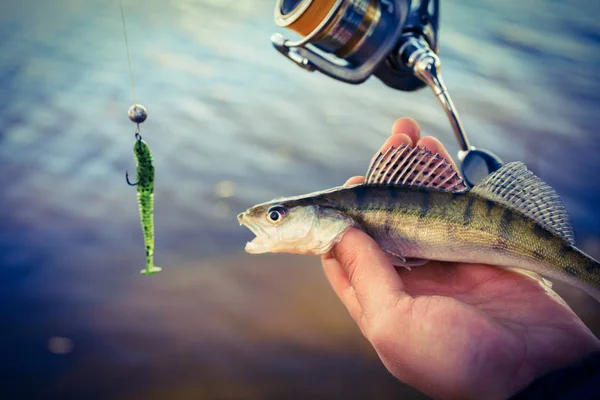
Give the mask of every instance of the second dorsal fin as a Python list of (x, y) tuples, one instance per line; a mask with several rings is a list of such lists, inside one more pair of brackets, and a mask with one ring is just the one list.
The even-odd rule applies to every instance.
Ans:
[(545, 228), (559, 235), (571, 244), (575, 243), (573, 230), (571, 226), (568, 214), (560, 198), (552, 188), (535, 175), (521, 162), (512, 162), (505, 165), (497, 171), (489, 175), (472, 188), (472, 192), (521, 212)]
[(434, 154), (425, 147), (401, 145), (397, 148), (391, 147), (384, 153), (380, 153), (373, 158), (365, 177), (365, 184), (387, 184), (406, 185), (455, 192), (467, 190), (467, 186), (452, 164), (438, 154)]

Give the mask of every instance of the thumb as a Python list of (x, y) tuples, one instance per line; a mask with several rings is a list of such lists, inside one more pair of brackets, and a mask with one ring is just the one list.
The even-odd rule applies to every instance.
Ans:
[(345, 272), (360, 304), (366, 318), (386, 309), (392, 304), (396, 304), (404, 298), (411, 298), (405, 291), (402, 280), (386, 255), (372, 238), (360, 230), (352, 227), (343, 237), (341, 241), (333, 248), (333, 255)]

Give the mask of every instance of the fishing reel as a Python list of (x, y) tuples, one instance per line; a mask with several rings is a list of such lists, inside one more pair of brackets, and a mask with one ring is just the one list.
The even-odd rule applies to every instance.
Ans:
[(415, 91), (427, 86), (431, 88), (445, 110), (460, 146), (458, 158), (461, 163), (461, 173), (470, 187), (484, 177), (502, 166), (502, 161), (491, 152), (471, 146), (457, 112), (442, 79), (439, 53), (439, 0), (277, 0), (275, 8), (275, 23), (298, 34), (300, 39), (293, 41), (278, 33), (270, 37), (275, 49), (307, 71), (318, 71), (332, 78), (351, 84), (361, 84), (373, 75), (389, 87), (403, 91)]

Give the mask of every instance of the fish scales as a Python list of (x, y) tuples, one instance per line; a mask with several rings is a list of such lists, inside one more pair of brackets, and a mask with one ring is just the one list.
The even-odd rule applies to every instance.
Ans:
[[(555, 272), (550, 274), (553, 278), (562, 273), (574, 277), (600, 289), (600, 263), (590, 259), (557, 235), (547, 230), (532, 220), (513, 210), (469, 192), (463, 193), (437, 192), (420, 188), (397, 186), (374, 186), (362, 185), (333, 192), (326, 195), (333, 203), (339, 204), (339, 210), (352, 217), (363, 230), (374, 238), (404, 246), (403, 253), (405, 257), (428, 258), (444, 261), (454, 261), (473, 262), (478, 253), (482, 258), (480, 262), (500, 263), (507, 267), (533, 263), (540, 266), (535, 269), (548, 276), (548, 271), (541, 266), (550, 265)], [(489, 255), (489, 248), (494, 250), (495, 254)]]

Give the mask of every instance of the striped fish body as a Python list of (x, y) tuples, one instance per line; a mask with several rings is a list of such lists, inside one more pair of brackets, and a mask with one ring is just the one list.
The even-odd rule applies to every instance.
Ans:
[(299, 196), (276, 199), (253, 207), (238, 215), (240, 224), (248, 226), (258, 237), (245, 247), (249, 253), (284, 252), (307, 254), (323, 254), (331, 249), (351, 226), (361, 229), (375, 240), (396, 266), (412, 267), (424, 264), (429, 260), (487, 264), (521, 272), (528, 271), (578, 287), (600, 301), (600, 264), (575, 247), (574, 237), (567, 213), (556, 192), (519, 162), (509, 163), (490, 175), (470, 190), (450, 163), (423, 148), (403, 146), (376, 155), (367, 171), (364, 184), (335, 188)]
[(600, 264), (558, 235), (542, 226), (532, 219), (515, 210), (471, 192), (453, 193), (408, 186), (386, 185), (361, 185), (345, 188), (325, 194), (328, 203), (337, 204), (339, 210), (353, 219), (358, 227), (368, 234), (390, 255), (398, 254), (408, 259), (417, 259), (489, 264), (502, 267), (523, 269), (582, 288), (591, 294), (600, 293)]

